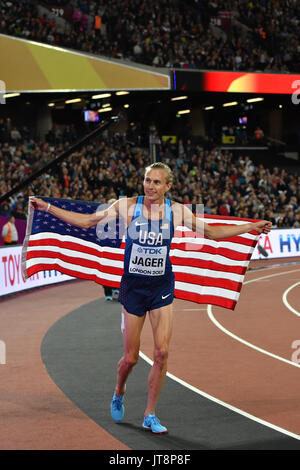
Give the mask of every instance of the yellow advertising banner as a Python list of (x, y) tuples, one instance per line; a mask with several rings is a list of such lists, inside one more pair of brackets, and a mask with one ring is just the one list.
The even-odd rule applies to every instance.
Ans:
[(4, 35), (0, 35), (0, 79), (5, 83), (6, 91), (57, 91), (92, 90), (143, 90), (170, 89), (170, 79), (168, 71), (164, 74), (134, 64), (130, 65), (125, 64), (121, 61), (107, 59), (44, 44)]
[(236, 137), (231, 135), (232, 136), (222, 136), (222, 143), (225, 144), (235, 144), (236, 140)]

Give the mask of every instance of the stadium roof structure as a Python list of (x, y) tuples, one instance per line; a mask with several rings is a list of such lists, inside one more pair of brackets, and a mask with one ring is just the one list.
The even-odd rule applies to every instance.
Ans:
[(1, 68), (0, 79), (4, 84), (6, 92), (37, 92), (93, 90), (97, 91), (108, 90), (169, 90), (171, 86), (170, 74), (168, 70), (163, 70), (141, 65), (80, 52), (37, 42), (0, 34), (0, 58)]

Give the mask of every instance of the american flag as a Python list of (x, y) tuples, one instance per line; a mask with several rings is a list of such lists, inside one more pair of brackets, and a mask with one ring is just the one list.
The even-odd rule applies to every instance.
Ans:
[[(26, 235), (23, 243), (22, 256), (22, 268), (25, 279), (40, 271), (47, 270), (55, 270), (73, 277), (92, 280), (99, 284), (118, 289), (123, 272), (124, 250), (125, 244), (119, 225), (115, 224), (109, 232), (110, 236), (106, 237), (107, 227), (83, 229), (66, 223), (49, 213), (29, 208)], [(171, 245), (170, 256), (175, 276), (175, 297), (203, 304), (215, 305), (234, 310), (239, 297), (246, 271), (259, 236), (256, 232), (252, 232), (222, 240), (210, 240), (190, 230), (184, 226), (178, 226), (175, 231)], [(76, 200), (43, 197), (42, 199), (63, 209), (83, 213), (94, 213), (100, 205), (94, 202), (74, 201)], [(212, 224), (243, 224), (250, 220), (230, 217), (204, 215), (205, 222)]]

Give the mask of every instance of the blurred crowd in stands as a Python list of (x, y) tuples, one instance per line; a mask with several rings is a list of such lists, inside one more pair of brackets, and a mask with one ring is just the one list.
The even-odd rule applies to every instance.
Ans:
[[(151, 2), (140, 0), (113, 0), (109, 2), (80, 0), (42, 0), (38, 3), (31, 0), (10, 1), (0, 0), (0, 33), (152, 66), (176, 68), (278, 72), (300, 72), (300, 3), (296, 0), (240, 0), (159, 0)], [(188, 204), (204, 204), (205, 213), (271, 220), (275, 227), (300, 227), (300, 177), (296, 174), (280, 168), (267, 169), (263, 164), (255, 164), (250, 157), (242, 157), (217, 147), (204, 148), (194, 143), (192, 138), (179, 139), (176, 146), (161, 143), (157, 150), (157, 157), (171, 166), (175, 175), (175, 182), (169, 196), (173, 199)], [(0, 215), (13, 215), (18, 219), (26, 219), (29, 194), (104, 202), (122, 196), (131, 196), (142, 193), (144, 168), (151, 160), (148, 149), (138, 148), (115, 136), (108, 136), (83, 147), (70, 156), (55, 170), (50, 170), (0, 206)], [(26, 126), (18, 127), (8, 118), (0, 119), (0, 195), (5, 194), (67, 149), (79, 135), (73, 126), (67, 126), (62, 131), (54, 126), (45, 141), (38, 141)]]
[[(174, 147), (171, 143), (162, 144), (158, 147), (157, 159), (170, 165), (175, 175), (175, 182), (168, 196), (172, 199), (187, 204), (192, 204), (194, 209), (197, 204), (204, 204), (205, 213), (235, 216), (244, 218), (265, 219), (271, 220), (275, 227), (300, 227), (300, 176), (284, 169), (276, 168), (269, 169), (261, 164), (255, 164), (249, 157), (235, 156), (228, 150), (223, 150), (218, 147), (204, 149), (191, 138), (186, 140), (180, 139)], [(132, 196), (143, 193), (143, 178), (145, 166), (151, 162), (149, 150), (130, 145), (118, 135), (108, 135), (85, 146), (80, 150), (75, 152), (54, 169), (47, 171), (0, 206), (0, 215), (6, 216), (12, 214), (17, 218), (26, 219), (28, 198), (31, 194), (43, 196), (95, 201), (101, 203), (124, 196)], [(70, 146), (70, 141), (61, 139), (61, 143), (54, 145), (50, 143), (35, 141), (27, 137), (26, 128), (24, 132), (12, 126), (14, 130), (20, 133), (21, 139), (0, 140), (0, 195), (3, 195), (50, 162)], [(2, 129), (6, 125), (2, 119)]]
[(80, 0), (42, 0), (38, 3), (31, 0), (22, 0), (15, 2), (0, 0), (1, 19), (0, 24), (0, 32), (6, 34), (87, 52), (159, 67), (245, 71), (286, 72), (300, 72), (300, 3), (296, 0), (170, 0), (159, 0), (148, 2), (141, 0), (111, 0), (107, 3), (103, 0), (94, 1)]

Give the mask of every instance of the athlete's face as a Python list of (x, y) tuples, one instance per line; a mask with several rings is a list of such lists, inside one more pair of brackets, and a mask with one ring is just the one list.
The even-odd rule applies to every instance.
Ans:
[(163, 198), (165, 194), (170, 188), (171, 184), (167, 183), (166, 178), (167, 178), (167, 174), (166, 170), (162, 169), (149, 169), (145, 175), (144, 182), (144, 189), (145, 195), (149, 200), (154, 202), (161, 203)]

